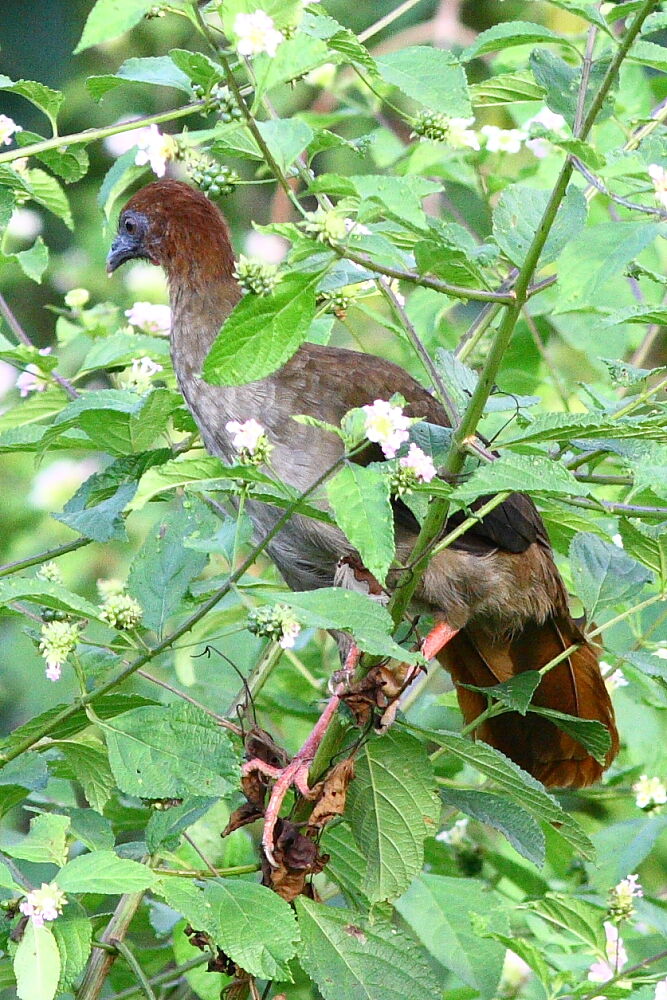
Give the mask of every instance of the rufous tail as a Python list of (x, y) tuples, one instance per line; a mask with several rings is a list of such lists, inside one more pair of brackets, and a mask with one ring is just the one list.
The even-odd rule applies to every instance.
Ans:
[(475, 736), (501, 751), (545, 785), (576, 788), (586, 786), (598, 780), (617, 754), (619, 744), (613, 709), (599, 666), (594, 646), (586, 642), (576, 623), (567, 616), (555, 616), (541, 625), (529, 623), (521, 633), (509, 641), (494, 640), (473, 625), (469, 625), (452, 639), (438, 655), (439, 661), (450, 673), (456, 685), (458, 701), (466, 723), (470, 723), (486, 709), (488, 701), (483, 695), (460, 686), (464, 683), (488, 688), (528, 670), (538, 670), (574, 643), (581, 643), (580, 649), (545, 674), (532, 698), (532, 704), (584, 719), (597, 720), (607, 727), (612, 741), (603, 766), (591, 756), (582, 745), (543, 716), (529, 712), (525, 716), (512, 712), (483, 722), (475, 732)]

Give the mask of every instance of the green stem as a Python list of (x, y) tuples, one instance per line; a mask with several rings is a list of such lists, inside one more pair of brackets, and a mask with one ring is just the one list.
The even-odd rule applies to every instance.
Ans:
[(121, 954), (132, 971), (147, 999), (148, 1000), (156, 1000), (155, 994), (139, 963), (128, 945), (123, 940), (111, 938), (110, 942), (117, 950)]
[[(210, 954), (201, 954), (173, 969), (169, 969), (154, 976), (148, 981), (152, 987), (159, 986), (173, 986), (187, 972), (202, 965), (209, 961)], [(142, 992), (142, 986), (132, 986), (118, 993), (114, 994), (111, 1000), (129, 1000), (133, 997)]]
[(98, 1000), (108, 973), (119, 952), (118, 944), (125, 936), (143, 898), (144, 891), (122, 895), (118, 904), (102, 936), (100, 945), (106, 944), (114, 948), (113, 952), (98, 948), (94, 950), (88, 962), (82, 983), (77, 993), (77, 1000)]
[(264, 686), (281, 657), (283, 651), (277, 642), (272, 641), (266, 645), (258, 661), (251, 671), (244, 685), (237, 694), (232, 702), (227, 713), (229, 715), (234, 715), (238, 709), (245, 705), (249, 699), (252, 703)]
[(655, 384), (649, 387), (639, 395), (628, 402), (625, 406), (611, 414), (611, 418), (615, 420), (624, 417), (638, 407), (662, 390), (667, 387), (667, 378), (664, 378)]
[(14, 574), (30, 567), (44, 563), (90, 544), (92, 540), (85, 538), (80, 538), (75, 540), (54, 548), (24, 559), (8, 563), (0, 567), (0, 578)]
[[(171, 876), (196, 879), (204, 879), (211, 878), (212, 873), (209, 869), (199, 870), (154, 868), (153, 871), (160, 876)], [(248, 864), (216, 869), (215, 876), (220, 878), (240, 876), (253, 873), (259, 870), (261, 866), (257, 864)]]

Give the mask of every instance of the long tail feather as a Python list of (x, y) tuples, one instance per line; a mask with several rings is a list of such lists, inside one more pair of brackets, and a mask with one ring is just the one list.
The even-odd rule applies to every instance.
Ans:
[(600, 671), (595, 648), (585, 641), (575, 622), (564, 615), (550, 619), (542, 625), (530, 624), (511, 641), (493, 641), (482, 631), (469, 626), (453, 638), (438, 656), (439, 662), (449, 670), (456, 685), (459, 704), (466, 723), (470, 723), (486, 708), (487, 698), (459, 685), (463, 684), (490, 687), (528, 670), (538, 670), (572, 644), (582, 643), (579, 649), (545, 675), (533, 696), (533, 704), (585, 719), (599, 720), (609, 730), (611, 744), (604, 767), (588, 753), (583, 746), (544, 717), (529, 712), (525, 717), (513, 712), (485, 722), (477, 729), (476, 736), (500, 750), (547, 786), (582, 787), (597, 781), (618, 753), (618, 738), (612, 705)]

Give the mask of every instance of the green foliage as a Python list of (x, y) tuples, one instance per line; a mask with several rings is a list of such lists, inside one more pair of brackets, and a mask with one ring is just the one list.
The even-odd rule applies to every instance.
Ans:
[[(654, 985), (664, 979), (665, 774), (667, 523), (667, 436), (664, 275), (666, 14), (658, 0), (603, 5), (582, 0), (464, 4), (436, 45), (437, 5), (256, 0), (213, 1), (91, 0), (79, 14), (78, 61), (61, 69), (62, 93), (36, 80), (0, 78), (19, 130), (0, 136), (0, 447), (3, 481), (0, 587), (4, 725), (0, 753), (0, 1000), (91, 1000), (114, 995), (219, 997), (221, 989), (297, 1000), (659, 998)], [(527, 491), (543, 513), (561, 572), (613, 684), (622, 752), (592, 789), (551, 791), (497, 750), (468, 736), (443, 672), (417, 652), (432, 608), (408, 604), (405, 616), (375, 586), (413, 588), (442, 535), (442, 513), (466, 519), (488, 500), (511, 491)], [(301, 427), (318, 427), (345, 452), (305, 494), (246, 449), (232, 463), (210, 455), (178, 390), (163, 313), (141, 318), (141, 301), (164, 302), (168, 293), (156, 270), (136, 262), (106, 282), (102, 264), (122, 201), (164, 167), (168, 176), (235, 178), (218, 191), (236, 245), (260, 274), (262, 250), (285, 252), (276, 286), (241, 296), (203, 363), (202, 381), (229, 391), (274, 373), (306, 342), (359, 349), (395, 360), (445, 401), (454, 429), (417, 421), (393, 461), (367, 451), (364, 410), (351, 409), (340, 428), (294, 412)], [(312, 765), (313, 799), (295, 792), (293, 813), (283, 808), (272, 869), (257, 850), (258, 830), (238, 828), (242, 786), (257, 815), (265, 788), (242, 776), (242, 756), (278, 763), (297, 749), (331, 685), (343, 702)], [(277, 543), (249, 523), (258, 502), (329, 540), (332, 563), (353, 551), (367, 570), (348, 566), (359, 587), (288, 591), (261, 552)], [(531, 669), (512, 677), (509, 665), (493, 688), (474, 686), (489, 714), (542, 715), (603, 763), (611, 743), (604, 725), (532, 704), (541, 676)], [(618, 927), (627, 956), (613, 954), (608, 893), (638, 869), (645, 894)], [(433, 459), (439, 475), (396, 496), (398, 464), (412, 442)], [(276, 604), (293, 629), (262, 640), (247, 627), (252, 608), (270, 617)], [(328, 632), (363, 653), (355, 679), (343, 678)], [(243, 17), (272, 17), (275, 46), (244, 34)], [(49, 219), (43, 231), (21, 236), (25, 207)], [(423, 526), (419, 562), (405, 548), (414, 515)], [(274, 401), (255, 418), (271, 429)], [(588, 980), (594, 962), (613, 983)]]

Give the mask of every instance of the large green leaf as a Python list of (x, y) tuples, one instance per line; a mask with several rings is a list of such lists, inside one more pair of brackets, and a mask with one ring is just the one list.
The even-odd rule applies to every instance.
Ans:
[(257, 123), (257, 127), (269, 150), (283, 172), (287, 171), (294, 161), (306, 148), (313, 138), (313, 131), (305, 122), (296, 118), (261, 121)]
[(58, 984), (58, 993), (64, 993), (72, 988), (85, 968), (91, 950), (92, 930), (91, 922), (80, 907), (71, 905), (51, 926), (60, 956), (60, 976)]
[(156, 877), (152, 870), (145, 865), (132, 860), (118, 857), (112, 850), (101, 850), (78, 856), (64, 866), (56, 877), (56, 881), (62, 890), (68, 893), (96, 893), (116, 895), (120, 893), (140, 891), (148, 888), (154, 884)]
[(18, 841), (6, 843), (2, 840), (0, 844), (2, 850), (11, 857), (38, 863), (50, 863), (60, 865), (64, 864), (67, 854), (66, 840), (70, 825), (70, 817), (54, 813), (44, 813), (34, 816), (30, 823), (30, 828), (28, 833)]
[(336, 475), (327, 485), (327, 494), (338, 525), (358, 552), (365, 567), (383, 584), (395, 554), (393, 515), (390, 499), (389, 479), (386, 470), (376, 466), (365, 467), (350, 463), (342, 467)]
[(566, 37), (550, 30), (543, 25), (522, 21), (516, 21), (512, 20), (498, 24), (482, 32), (476, 37), (475, 41), (462, 52), (460, 57), (463, 62), (467, 62), (473, 59), (489, 53), (499, 51), (509, 47), (535, 43), (552, 43), (572, 47), (572, 42)]
[(600, 301), (606, 305), (603, 292), (610, 281), (617, 281), (626, 265), (651, 243), (660, 234), (660, 226), (650, 222), (616, 221), (589, 226), (571, 241), (561, 255), (558, 268), (559, 310), (570, 309)]
[(37, 578), (25, 578), (15, 577), (0, 581), (0, 605), (7, 605), (15, 601), (23, 600), (60, 611), (64, 611), (76, 616), (83, 616), (94, 619), (99, 617), (99, 609), (90, 602), (69, 591), (66, 586)]
[(28, 80), (13, 81), (4, 74), (0, 74), (0, 90), (7, 91), (21, 96), (25, 98), (38, 108), (54, 123), (63, 100), (63, 94), (39, 82)]
[(102, 743), (96, 740), (81, 738), (77, 740), (68, 740), (54, 741), (53, 745), (62, 753), (75, 778), (81, 785), (87, 800), (92, 809), (101, 813), (114, 790), (114, 782), (108, 760), (106, 749)]
[(537, 821), (521, 806), (502, 796), (481, 790), (444, 787), (439, 792), (445, 804), (456, 808), (468, 815), (500, 831), (518, 852), (529, 861), (539, 866), (543, 865), (545, 856), (545, 840), (544, 835)]
[(573, 474), (563, 466), (544, 456), (536, 455), (504, 454), (500, 459), (480, 466), (467, 481), (455, 489), (453, 496), (458, 501), (466, 504), (482, 495), (498, 493), (505, 490), (533, 492), (544, 492), (549, 494), (582, 496), (590, 493), (590, 487), (576, 480)]
[(33, 920), (29, 920), (14, 956), (14, 969), (17, 985), (17, 995), (20, 1000), (52, 1000), (56, 993), (61, 973), (61, 963), (59, 949), (51, 928), (47, 925), (37, 926)]
[(384, 81), (397, 87), (405, 94), (422, 105), (452, 117), (470, 117), (471, 110), (465, 73), (456, 57), (446, 49), (424, 46), (407, 47), (376, 58), (378, 72)]
[(570, 564), (576, 592), (581, 599), (589, 618), (593, 618), (599, 608), (613, 606), (639, 593), (651, 577), (650, 572), (618, 547), (589, 532), (583, 532), (575, 536), (570, 548)]
[[(88, 15), (81, 38), (73, 52), (76, 54), (92, 46), (109, 41), (133, 27), (155, 6), (152, 0), (98, 0)], [(174, 7), (185, 6), (176, 0), (171, 0), (170, 6)]]
[[(521, 267), (549, 201), (549, 192), (517, 184), (504, 189), (493, 213), (493, 235), (499, 246), (512, 263)], [(538, 266), (543, 266), (556, 260), (567, 243), (576, 237), (585, 225), (587, 208), (582, 192), (574, 186), (570, 186), (560, 206), (539, 259)]]
[(435, 974), (411, 939), (392, 925), (381, 922), (370, 924), (364, 914), (350, 910), (328, 907), (300, 896), (296, 905), (302, 941), (299, 957), (302, 967), (315, 982), (325, 1000), (422, 1000), (440, 995), (441, 987)]
[(227, 796), (239, 781), (238, 765), (227, 734), (210, 716), (188, 703), (180, 703), (167, 707), (149, 707), (135, 709), (103, 724), (111, 768), (119, 788), (125, 793), (145, 798), (166, 798), (199, 795)]
[(349, 787), (346, 814), (356, 841), (368, 861), (362, 891), (371, 902), (394, 899), (404, 891), (422, 868), (424, 839), (435, 834), (439, 810), (432, 768), (424, 744), (407, 733), (392, 728), (388, 733), (367, 743), (358, 758), (355, 781)]

